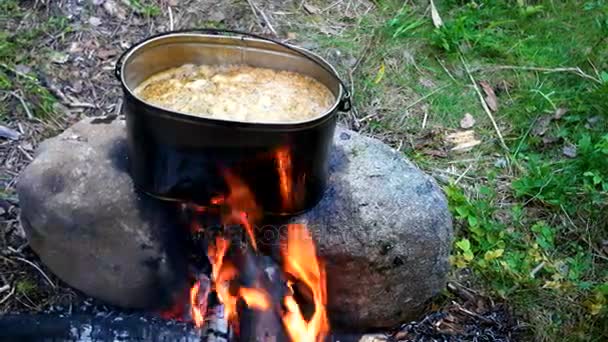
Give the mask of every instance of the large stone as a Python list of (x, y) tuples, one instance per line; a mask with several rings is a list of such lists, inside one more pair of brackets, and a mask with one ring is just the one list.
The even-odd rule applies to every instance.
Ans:
[(117, 120), (109, 122), (99, 119), (85, 119), (59, 135), (42, 143), (33, 162), (22, 172), (18, 186), (22, 223), (31, 247), (54, 273), (67, 283), (89, 295), (123, 307), (134, 308), (144, 308), (160, 305), (171, 301), (172, 290), (184, 287), (186, 279), (186, 263), (179, 247), (180, 234), (176, 231), (170, 210), (164, 203), (136, 192), (127, 170), (127, 158), (124, 121)]
[(452, 237), (452, 224), (445, 197), (433, 179), (422, 172), (399, 153), (379, 141), (338, 127), (334, 139), (334, 147), (331, 157), (328, 187), (322, 200), (314, 209), (294, 219), (295, 222), (306, 223), (314, 235), (320, 254), (326, 262), (329, 307), (332, 321), (337, 324), (364, 329), (370, 328), (389, 327), (415, 317), (423, 308), (429, 299), (444, 288), (449, 265), (448, 259)]
[[(126, 307), (144, 307), (177, 287), (183, 286), (185, 261), (179, 250), (180, 237), (174, 226), (175, 221), (166, 205), (136, 192), (126, 169), (127, 161), (124, 121), (116, 120), (85, 119), (60, 135), (42, 144), (35, 159), (22, 175), (19, 187), (23, 223), (32, 247), (52, 270), (69, 284), (95, 297)], [(429, 299), (444, 287), (448, 266), (448, 257), (452, 236), (451, 219), (444, 196), (434, 181), (399, 154), (381, 142), (338, 127), (334, 138), (327, 191), (319, 204), (310, 211), (292, 220), (308, 224), (316, 240), (320, 253), (326, 263), (330, 316), (334, 325), (345, 325), (351, 328), (365, 329), (391, 326), (415, 317)]]

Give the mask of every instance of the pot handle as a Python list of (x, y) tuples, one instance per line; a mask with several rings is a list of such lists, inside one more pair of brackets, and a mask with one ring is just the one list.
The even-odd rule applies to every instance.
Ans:
[(148, 37), (135, 43), (120, 55), (115, 64), (115, 75), (120, 82), (122, 78), (121, 72), (125, 56), (135, 48), (147, 40), (177, 33), (184, 33), (193, 32), (217, 35), (229, 33), (258, 39), (274, 43), (291, 51), (295, 52), (316, 64), (334, 76), (340, 84), (343, 90), (343, 95), (338, 106), (338, 110), (345, 112), (350, 110), (352, 106), (351, 101), (351, 95), (345, 82), (339, 77), (335, 71), (293, 46), (278, 40), (251, 33), (238, 30), (226, 29), (204, 28), (200, 28), (196, 29), (183, 29), (165, 32)]

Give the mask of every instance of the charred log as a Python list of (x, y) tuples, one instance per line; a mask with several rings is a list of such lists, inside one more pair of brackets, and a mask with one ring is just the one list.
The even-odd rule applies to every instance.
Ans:
[(0, 341), (115, 341), (194, 342), (201, 342), (201, 333), (188, 324), (163, 321), (151, 317), (123, 315), (102, 316), (76, 315), (67, 316), (63, 315), (41, 314), (37, 315), (7, 315), (0, 318)]

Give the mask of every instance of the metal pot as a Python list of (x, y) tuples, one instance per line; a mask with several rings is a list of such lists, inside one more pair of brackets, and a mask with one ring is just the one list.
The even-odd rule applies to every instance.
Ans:
[[(288, 215), (307, 210), (318, 202), (325, 188), (328, 169), (328, 155), (336, 122), (336, 115), (339, 110), (347, 111), (350, 107), (350, 100), (346, 88), (333, 67), (320, 57), (309, 51), (252, 34), (235, 31), (205, 29), (170, 32), (151, 37), (132, 46), (117, 61), (116, 74), (124, 90), (123, 111), (126, 115), (130, 165), (130, 172), (137, 187), (149, 194), (164, 199), (207, 204), (214, 196), (226, 194), (225, 170), (242, 180), (254, 194), (257, 203), (268, 214)], [(213, 65), (224, 64), (239, 64), (297, 72), (314, 78), (329, 88), (335, 97), (335, 102), (330, 109), (309, 120), (286, 123), (255, 123), (213, 119), (172, 111), (152, 105), (134, 95), (133, 90), (144, 80), (156, 73), (189, 63)], [(282, 184), (289, 184), (288, 201)]]

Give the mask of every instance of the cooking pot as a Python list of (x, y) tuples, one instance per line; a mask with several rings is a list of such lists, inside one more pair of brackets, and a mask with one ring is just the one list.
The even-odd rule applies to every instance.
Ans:
[[(213, 198), (229, 191), (225, 178), (227, 172), (243, 181), (254, 195), (256, 202), (266, 214), (290, 215), (307, 210), (316, 204), (322, 196), (327, 180), (328, 156), (336, 123), (337, 112), (350, 110), (350, 100), (347, 89), (332, 66), (317, 55), (307, 50), (253, 34), (233, 30), (201, 29), (168, 32), (151, 37), (133, 45), (118, 59), (115, 71), (124, 91), (123, 111), (126, 116), (130, 172), (136, 186), (150, 195), (169, 200), (207, 204)], [(295, 72), (312, 77), (326, 86), (336, 99), (328, 110), (310, 119), (294, 122), (248, 122), (225, 120), (179, 112), (153, 105), (134, 94), (134, 90), (140, 83), (156, 73), (186, 64), (227, 65), (239, 64)]]

